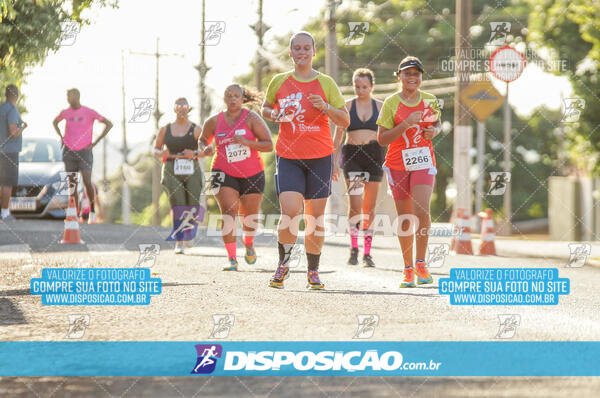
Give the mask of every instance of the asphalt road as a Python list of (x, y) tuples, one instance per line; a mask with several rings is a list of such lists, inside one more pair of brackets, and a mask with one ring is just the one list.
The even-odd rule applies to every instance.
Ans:
[[(63, 223), (50, 221), (21, 221), (0, 229), (0, 340), (7, 341), (66, 341), (70, 314), (86, 314), (90, 321), (81, 340), (203, 341), (208, 338), (213, 329), (213, 314), (231, 314), (236, 318), (227, 340), (350, 340), (357, 332), (357, 314), (375, 314), (380, 318), (372, 340), (413, 341), (494, 341), (499, 329), (499, 314), (517, 314), (521, 319), (513, 340), (525, 341), (598, 340), (600, 333), (599, 291), (600, 267), (565, 268), (562, 260), (514, 256), (448, 256), (443, 267), (431, 270), (437, 283), (409, 290), (397, 288), (403, 275), (396, 238), (375, 237), (372, 253), (378, 268), (370, 269), (345, 264), (348, 253), (345, 237), (327, 237), (321, 260), (321, 277), (327, 288), (319, 292), (306, 290), (305, 262), (293, 271), (283, 290), (267, 288), (267, 283), (276, 266), (277, 256), (274, 236), (266, 235), (257, 238), (258, 263), (246, 265), (239, 249), (240, 272), (224, 272), (219, 269), (228, 259), (218, 237), (200, 236), (186, 255), (173, 255), (171, 243), (163, 241), (170, 231), (164, 228), (100, 225), (82, 225), (82, 237), (87, 244), (66, 248), (59, 244)], [(600, 380), (588, 378), (295, 378), (224, 379), (168, 378), (76, 378), (2, 378), (0, 382), (0, 395), (17, 396), (185, 396), (371, 396), (382, 397), (405, 396), (596, 396)], [(150, 306), (42, 306), (40, 297), (29, 295), (29, 281), (47, 267), (131, 267), (138, 261), (140, 244), (160, 243), (161, 251), (151, 269), (152, 276), (162, 278), (163, 293), (152, 297)], [(451, 306), (447, 296), (438, 295), (437, 279), (448, 276), (451, 267), (559, 267), (561, 277), (571, 279), (571, 295), (561, 297), (558, 306)], [(433, 238), (431, 242), (449, 242), (448, 238)]]

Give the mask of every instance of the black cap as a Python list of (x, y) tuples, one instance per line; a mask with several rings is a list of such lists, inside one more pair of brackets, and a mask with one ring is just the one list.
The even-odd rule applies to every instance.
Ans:
[(413, 67), (417, 68), (422, 74), (424, 71), (423, 65), (417, 60), (409, 60), (400, 64), (398, 70), (397, 74), (398, 73), (403, 70)]

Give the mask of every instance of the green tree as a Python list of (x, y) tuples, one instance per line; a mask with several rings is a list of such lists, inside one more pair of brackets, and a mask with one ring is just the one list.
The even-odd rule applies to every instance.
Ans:
[(100, 0), (76, 0), (72, 1), (62, 0), (0, 0), (0, 81), (4, 84), (15, 84), (20, 86), (27, 66), (42, 63), (50, 51), (55, 51), (60, 47), (61, 29), (61, 24), (70, 21), (75, 21), (83, 25), (89, 24), (89, 20), (82, 18), (82, 12), (93, 5), (104, 6), (108, 5), (116, 6), (116, 1)]
[(557, 74), (567, 74), (574, 90), (575, 97), (585, 99), (585, 107), (577, 123), (569, 124), (564, 126), (567, 148), (571, 150), (570, 163), (585, 173), (591, 172), (600, 176), (600, 102), (598, 96), (600, 92), (599, 66), (600, 60), (600, 5), (599, 1), (579, 0), (524, 0), (530, 6), (528, 39), (535, 46), (551, 50), (550, 60), (565, 60), (568, 70), (555, 70)]

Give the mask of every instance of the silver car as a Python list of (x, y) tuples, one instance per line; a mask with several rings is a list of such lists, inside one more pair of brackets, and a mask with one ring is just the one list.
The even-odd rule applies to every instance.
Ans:
[[(24, 138), (22, 150), (19, 155), (19, 172), (18, 185), (13, 188), (10, 204), (10, 211), (16, 217), (46, 217), (65, 218), (65, 210), (68, 206), (67, 184), (65, 180), (61, 146), (57, 139), (39, 138), (34, 137), (30, 138)], [(78, 186), (79, 194), (83, 190), (81, 182)]]

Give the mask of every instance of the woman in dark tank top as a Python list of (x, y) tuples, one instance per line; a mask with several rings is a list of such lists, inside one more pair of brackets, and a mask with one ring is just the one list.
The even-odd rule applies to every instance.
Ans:
[[(161, 182), (169, 198), (174, 224), (176, 220), (184, 216), (190, 220), (201, 215), (195, 213), (199, 204), (202, 191), (202, 172), (197, 160), (205, 155), (198, 148), (198, 140), (202, 130), (188, 119), (188, 114), (191, 109), (185, 98), (178, 98), (175, 103), (176, 121), (161, 128), (157, 136), (154, 151), (155, 156), (163, 159)], [(175, 254), (184, 254), (183, 241), (191, 240), (190, 230), (182, 228), (180, 232), (175, 230), (170, 238), (176, 240)], [(179, 206), (189, 206), (188, 210)]]
[(359, 230), (362, 229), (364, 236), (363, 266), (368, 267), (373, 267), (374, 263), (370, 253), (373, 234), (369, 227), (375, 216), (375, 206), (380, 184), (383, 174), (382, 166), (384, 159), (384, 151), (377, 141), (377, 133), (378, 127), (376, 123), (383, 103), (375, 99), (371, 96), (374, 86), (374, 75), (372, 71), (366, 68), (356, 69), (353, 75), (353, 83), (356, 97), (345, 103), (350, 115), (350, 125), (347, 129), (345, 144), (341, 145), (344, 138), (345, 130), (337, 127), (334, 138), (335, 154), (333, 179), (337, 180), (340, 174), (339, 167), (341, 162), (348, 191), (349, 205), (348, 215), (351, 244), (351, 250), (348, 265), (358, 265), (358, 240)]

